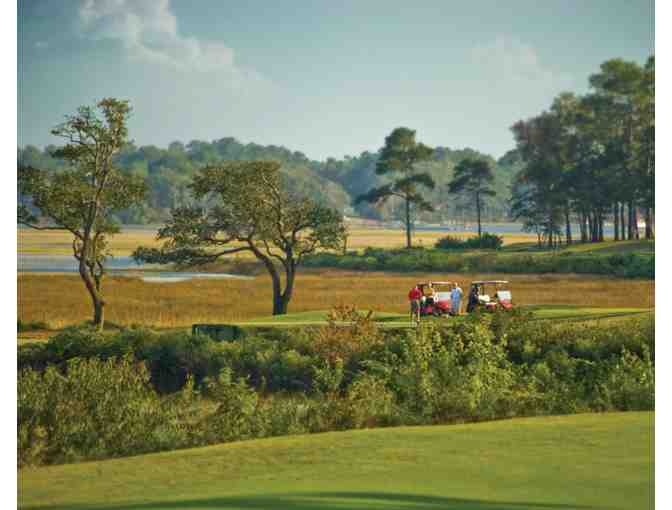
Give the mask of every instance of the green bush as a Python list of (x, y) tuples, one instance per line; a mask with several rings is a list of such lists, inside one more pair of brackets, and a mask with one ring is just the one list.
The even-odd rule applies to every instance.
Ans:
[(488, 249), (499, 250), (503, 244), (503, 237), (486, 232), (479, 237), (473, 237), (464, 239), (453, 237), (449, 235), (439, 239), (435, 244), (435, 248), (443, 250), (454, 250), (477, 249)]
[[(411, 272), (416, 271), (461, 272), (548, 273), (572, 273), (612, 275), (621, 277), (654, 279), (655, 275), (655, 255), (633, 253), (624, 255), (581, 254), (566, 252), (555, 254), (506, 253), (486, 252), (467, 254), (450, 253), (450, 250), (478, 249), (477, 238), (462, 241), (449, 236), (437, 242), (437, 249), (431, 250), (418, 249), (404, 250), (366, 249), (362, 255), (350, 253), (344, 256), (324, 253), (311, 256), (306, 259), (305, 264), (310, 267), (333, 267), (350, 270)], [(501, 238), (486, 233), (488, 239), (486, 248), (498, 249), (501, 244)]]
[(149, 374), (142, 364), (138, 365), (128, 356), (118, 360), (69, 360), (66, 376), (50, 366), (42, 374), (30, 369), (20, 371), (18, 381), (18, 465), (67, 462), (79, 460), (138, 454), (176, 445), (174, 436), (169, 444), (161, 444), (161, 429), (171, 429), (176, 422), (170, 419), (170, 409), (166, 409), (149, 384)]
[(24, 332), (44, 330), (48, 330), (49, 328), (48, 323), (41, 321), (21, 321), (19, 318), (17, 321), (17, 332)]

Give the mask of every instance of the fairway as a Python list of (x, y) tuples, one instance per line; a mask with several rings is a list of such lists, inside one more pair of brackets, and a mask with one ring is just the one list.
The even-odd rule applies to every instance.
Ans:
[[(639, 308), (601, 308), (581, 307), (568, 305), (564, 306), (547, 306), (540, 305), (521, 308), (532, 312), (534, 319), (543, 320), (570, 320), (574, 321), (606, 319), (640, 315), (653, 312), (653, 309)], [(325, 310), (322, 310), (274, 316), (263, 317), (247, 321), (242, 321), (234, 324), (245, 327), (267, 326), (282, 327), (309, 326), (321, 326), (327, 324), (326, 318), (329, 312)], [(373, 320), (383, 327), (408, 327), (412, 325), (409, 320), (407, 314), (403, 314), (384, 312), (374, 312)], [(429, 321), (439, 324), (448, 324), (454, 321), (464, 320), (469, 316), (465, 314), (458, 317), (444, 316), (440, 318), (427, 317), (422, 319), (423, 323)]]
[(379, 429), (266, 439), (98, 462), (19, 470), (19, 507), (29, 509), (193, 509), (214, 508), (227, 509), (346, 510), (380, 509), (439, 510), (534, 510), (600, 508), (631, 510), (653, 508), (653, 473), (654, 413), (612, 413), (507, 420), (477, 424)]

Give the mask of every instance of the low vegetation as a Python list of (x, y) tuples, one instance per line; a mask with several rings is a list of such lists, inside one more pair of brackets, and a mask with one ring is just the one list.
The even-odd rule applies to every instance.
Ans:
[(492, 249), (497, 250), (501, 248), (504, 242), (503, 237), (485, 232), (480, 237), (462, 238), (449, 235), (441, 238), (436, 242), (435, 247), (442, 250), (455, 250), (478, 249)]
[[(451, 273), (487, 272), (494, 273), (571, 273), (609, 275), (627, 278), (640, 278), (653, 279), (655, 270), (655, 254), (627, 253), (602, 254), (595, 252), (580, 253), (568, 251), (534, 253), (530, 252), (514, 252), (498, 253), (478, 251), (470, 253), (451, 254), (442, 249), (385, 250), (368, 248), (361, 253), (350, 252), (345, 255), (330, 253), (321, 253), (306, 259), (305, 266), (312, 267), (334, 268), (367, 271), (431, 271)], [(456, 245), (453, 240), (443, 242), (442, 248)]]
[[(234, 342), (216, 342), (206, 337), (184, 333), (159, 334), (143, 329), (130, 329), (111, 336), (84, 329), (67, 329), (43, 344), (30, 344), (19, 347), (19, 465), (60, 463), (219, 443), (249, 438), (396, 425), (414, 425), (487, 420), (506, 417), (618, 410), (653, 410), (654, 334), (651, 316), (611, 325), (575, 325), (531, 320), (525, 313), (500, 314), (441, 325), (427, 324), (419, 331), (383, 331), (367, 316), (344, 307), (337, 310), (327, 327), (261, 331)], [(353, 322), (349, 327), (337, 323), (346, 319)]]

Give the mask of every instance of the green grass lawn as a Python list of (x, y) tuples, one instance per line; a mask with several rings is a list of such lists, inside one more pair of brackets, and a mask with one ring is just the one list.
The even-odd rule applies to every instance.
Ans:
[(503, 253), (530, 252), (552, 254), (568, 253), (585, 254), (611, 254), (620, 253), (625, 254), (629, 253), (652, 254), (655, 250), (655, 240), (649, 240), (643, 239), (641, 240), (619, 241), (620, 242), (607, 241), (596, 243), (575, 243), (569, 246), (563, 245), (555, 250), (551, 250), (545, 247), (540, 250), (536, 243), (515, 243), (503, 246), (500, 251)]
[[(542, 320), (590, 320), (632, 316), (653, 312), (653, 309), (639, 308), (606, 308), (582, 307), (571, 305), (537, 305), (524, 307), (532, 312), (535, 318)], [(319, 310), (275, 316), (263, 317), (237, 323), (236, 324), (243, 327), (265, 327), (272, 326), (283, 327), (306, 326), (317, 326), (326, 324), (327, 310)], [(408, 314), (402, 314), (382, 312), (374, 312), (374, 320), (384, 327), (397, 328), (410, 326)], [(430, 321), (436, 321), (442, 323), (457, 320), (465, 320), (466, 314), (459, 317), (425, 318), (421, 320)]]
[(369, 509), (458, 510), (653, 509), (654, 459), (654, 413), (620, 413), (531, 418), (462, 425), (394, 428), (317, 434), (250, 441), (120, 459), (23, 470), (19, 471), (19, 507), (38, 509), (217, 509), (358, 510)]

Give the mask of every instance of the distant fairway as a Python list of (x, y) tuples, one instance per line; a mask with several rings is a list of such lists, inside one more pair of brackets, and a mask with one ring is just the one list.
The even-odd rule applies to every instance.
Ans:
[(266, 439), (107, 461), (19, 470), (19, 504), (21, 508), (66, 509), (218, 509), (357, 510), (369, 509), (450, 510), (536, 510), (597, 508), (632, 510), (653, 508), (654, 436), (654, 413), (614, 413), (518, 419), (465, 425), (391, 428)]
[[(572, 306), (546, 305), (523, 307), (532, 312), (534, 318), (541, 320), (569, 320), (573, 321), (607, 319), (640, 315), (652, 313), (654, 309), (636, 308), (596, 308)], [(235, 323), (243, 327), (264, 327), (268, 326), (279, 327), (310, 326), (326, 325), (326, 319), (328, 312), (324, 310), (295, 313), (277, 316), (269, 316)], [(381, 326), (390, 328), (409, 327), (410, 323), (408, 314), (403, 314), (384, 312), (375, 312), (373, 317)], [(448, 324), (452, 321), (466, 320), (467, 314), (459, 317), (446, 316), (439, 318), (426, 317), (421, 320), (425, 322), (430, 321), (440, 324)]]

